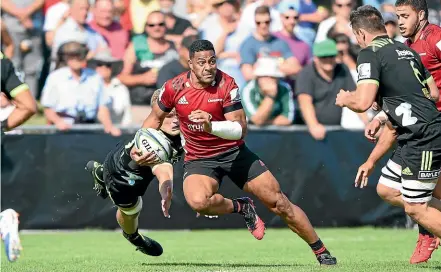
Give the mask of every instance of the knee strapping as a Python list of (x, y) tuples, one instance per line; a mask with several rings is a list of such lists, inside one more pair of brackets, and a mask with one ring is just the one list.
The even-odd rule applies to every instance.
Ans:
[(143, 201), (141, 197), (139, 197), (137, 202), (133, 207), (127, 208), (123, 208), (119, 207), (120, 211), (126, 215), (134, 215), (138, 213), (142, 210), (143, 205)]

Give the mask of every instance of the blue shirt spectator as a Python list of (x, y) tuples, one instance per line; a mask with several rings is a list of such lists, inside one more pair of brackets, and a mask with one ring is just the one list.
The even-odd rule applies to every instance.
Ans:
[(246, 64), (254, 64), (259, 57), (270, 57), (283, 59), (287, 59), (294, 56), (293, 55), (287, 43), (284, 41), (272, 35), (271, 35), (268, 40), (261, 41), (252, 36), (249, 37), (245, 40), (240, 49), (241, 61), (241, 65)]
[(75, 79), (69, 67), (63, 67), (52, 72), (48, 77), (43, 90), (41, 102), (44, 107), (53, 109), (61, 117), (68, 123), (72, 124), (79, 119), (88, 122), (97, 120), (98, 111), (100, 106), (109, 106), (111, 101), (105, 94), (103, 80), (95, 71), (88, 68), (83, 69), (79, 80)]

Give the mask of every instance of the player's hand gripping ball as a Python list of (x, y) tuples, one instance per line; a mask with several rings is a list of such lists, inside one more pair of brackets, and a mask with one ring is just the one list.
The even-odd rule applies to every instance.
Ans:
[(149, 163), (150, 164), (157, 164), (169, 161), (172, 155), (172, 149), (170, 144), (165, 135), (160, 131), (150, 128), (142, 128), (137, 131), (134, 141), (136, 149), (141, 150), (141, 156), (146, 159), (152, 155), (155, 155), (150, 163), (146, 161), (136, 162), (139, 164)]

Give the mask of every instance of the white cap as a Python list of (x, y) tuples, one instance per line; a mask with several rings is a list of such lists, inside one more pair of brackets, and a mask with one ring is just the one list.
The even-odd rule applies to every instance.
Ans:
[(255, 77), (261, 77), (265, 76), (270, 77), (281, 78), (285, 77), (285, 74), (281, 72), (278, 66), (278, 62), (277, 59), (268, 57), (262, 57), (257, 60), (256, 67), (254, 73)]

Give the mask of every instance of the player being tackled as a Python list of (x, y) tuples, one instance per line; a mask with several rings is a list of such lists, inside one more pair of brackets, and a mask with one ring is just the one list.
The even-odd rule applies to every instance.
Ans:
[[(153, 160), (151, 164), (142, 166), (135, 163), (131, 158), (131, 152), (134, 145), (134, 140), (118, 144), (116, 148), (109, 152), (103, 164), (93, 161), (89, 161), (86, 166), (86, 170), (91, 173), (94, 180), (94, 189), (98, 195), (105, 199), (110, 195), (110, 198), (118, 208), (117, 213), (117, 221), (123, 231), (123, 236), (140, 251), (145, 254), (153, 256), (160, 256), (163, 250), (160, 244), (153, 240), (138, 233), (138, 218), (143, 205), (142, 197), (151, 181), (156, 176), (159, 182), (159, 191), (162, 198), (161, 205), (163, 213), (165, 217), (170, 217), (169, 210), (171, 204), (173, 183), (173, 168), (172, 163), (176, 162), (182, 151), (179, 126), (175, 111), (171, 111), (165, 118), (160, 130), (168, 140), (173, 150), (173, 156), (170, 162), (161, 163), (159, 164)], [(159, 91), (156, 91), (152, 97), (152, 105), (156, 104), (158, 99)]]
[[(360, 167), (356, 179), (356, 186), (364, 187), (367, 183), (367, 179), (377, 161), (383, 156), (396, 140), (398, 144), (396, 150), (382, 171), (382, 175), (377, 186), (377, 193), (388, 202), (397, 206), (404, 207), (406, 213), (426, 229), (437, 236), (441, 237), (441, 204), (438, 199), (432, 198), (432, 194), (437, 184), (441, 166), (441, 113), (437, 110), (435, 102), (439, 96), (439, 92), (433, 78), (424, 66), (418, 53), (401, 43), (388, 39), (381, 13), (371, 6), (363, 6), (352, 12), (350, 18), (353, 31), (362, 50), (359, 54), (357, 62), (358, 68), (358, 85), (355, 92), (340, 91), (335, 102), (338, 106), (347, 107), (356, 112), (363, 112), (369, 109), (375, 101), (383, 110), (367, 128), (367, 137), (371, 139), (378, 131), (380, 125), (384, 125), (383, 131), (379, 140), (366, 163)], [(427, 260), (436, 246), (435, 242), (426, 246), (431, 253), (421, 257)], [(412, 256), (411, 263), (419, 262), (423, 259), (415, 260)], [(425, 14), (420, 14), (422, 19)]]
[[(243, 139), (247, 130), (247, 124), (245, 114), (241, 102), (239, 90), (233, 78), (217, 69), (215, 51), (213, 45), (208, 40), (196, 40), (190, 47), (189, 63), (190, 71), (181, 74), (167, 81), (162, 88), (158, 103), (154, 105), (152, 111), (143, 124), (143, 128), (150, 128), (159, 129), (164, 119), (172, 109), (176, 110), (183, 138), (183, 146), (185, 153), (183, 190), (187, 203), (197, 212), (206, 215), (219, 215), (237, 213), (242, 215), (248, 228), (255, 238), (259, 240), (263, 238), (265, 229), (264, 223), (257, 215), (253, 202), (248, 198), (228, 199), (217, 192), (224, 177), (228, 177), (241, 189), (256, 196), (260, 200), (273, 212), (281, 217), (288, 224), (289, 228), (298, 234), (311, 248), (320, 264), (327, 265), (335, 265), (337, 261), (329, 252), (317, 235), (303, 210), (291, 203), (286, 196), (282, 193), (278, 182), (258, 156), (248, 149)], [(152, 164), (149, 154), (137, 155), (139, 151), (135, 150), (133, 158), (139, 165)]]

